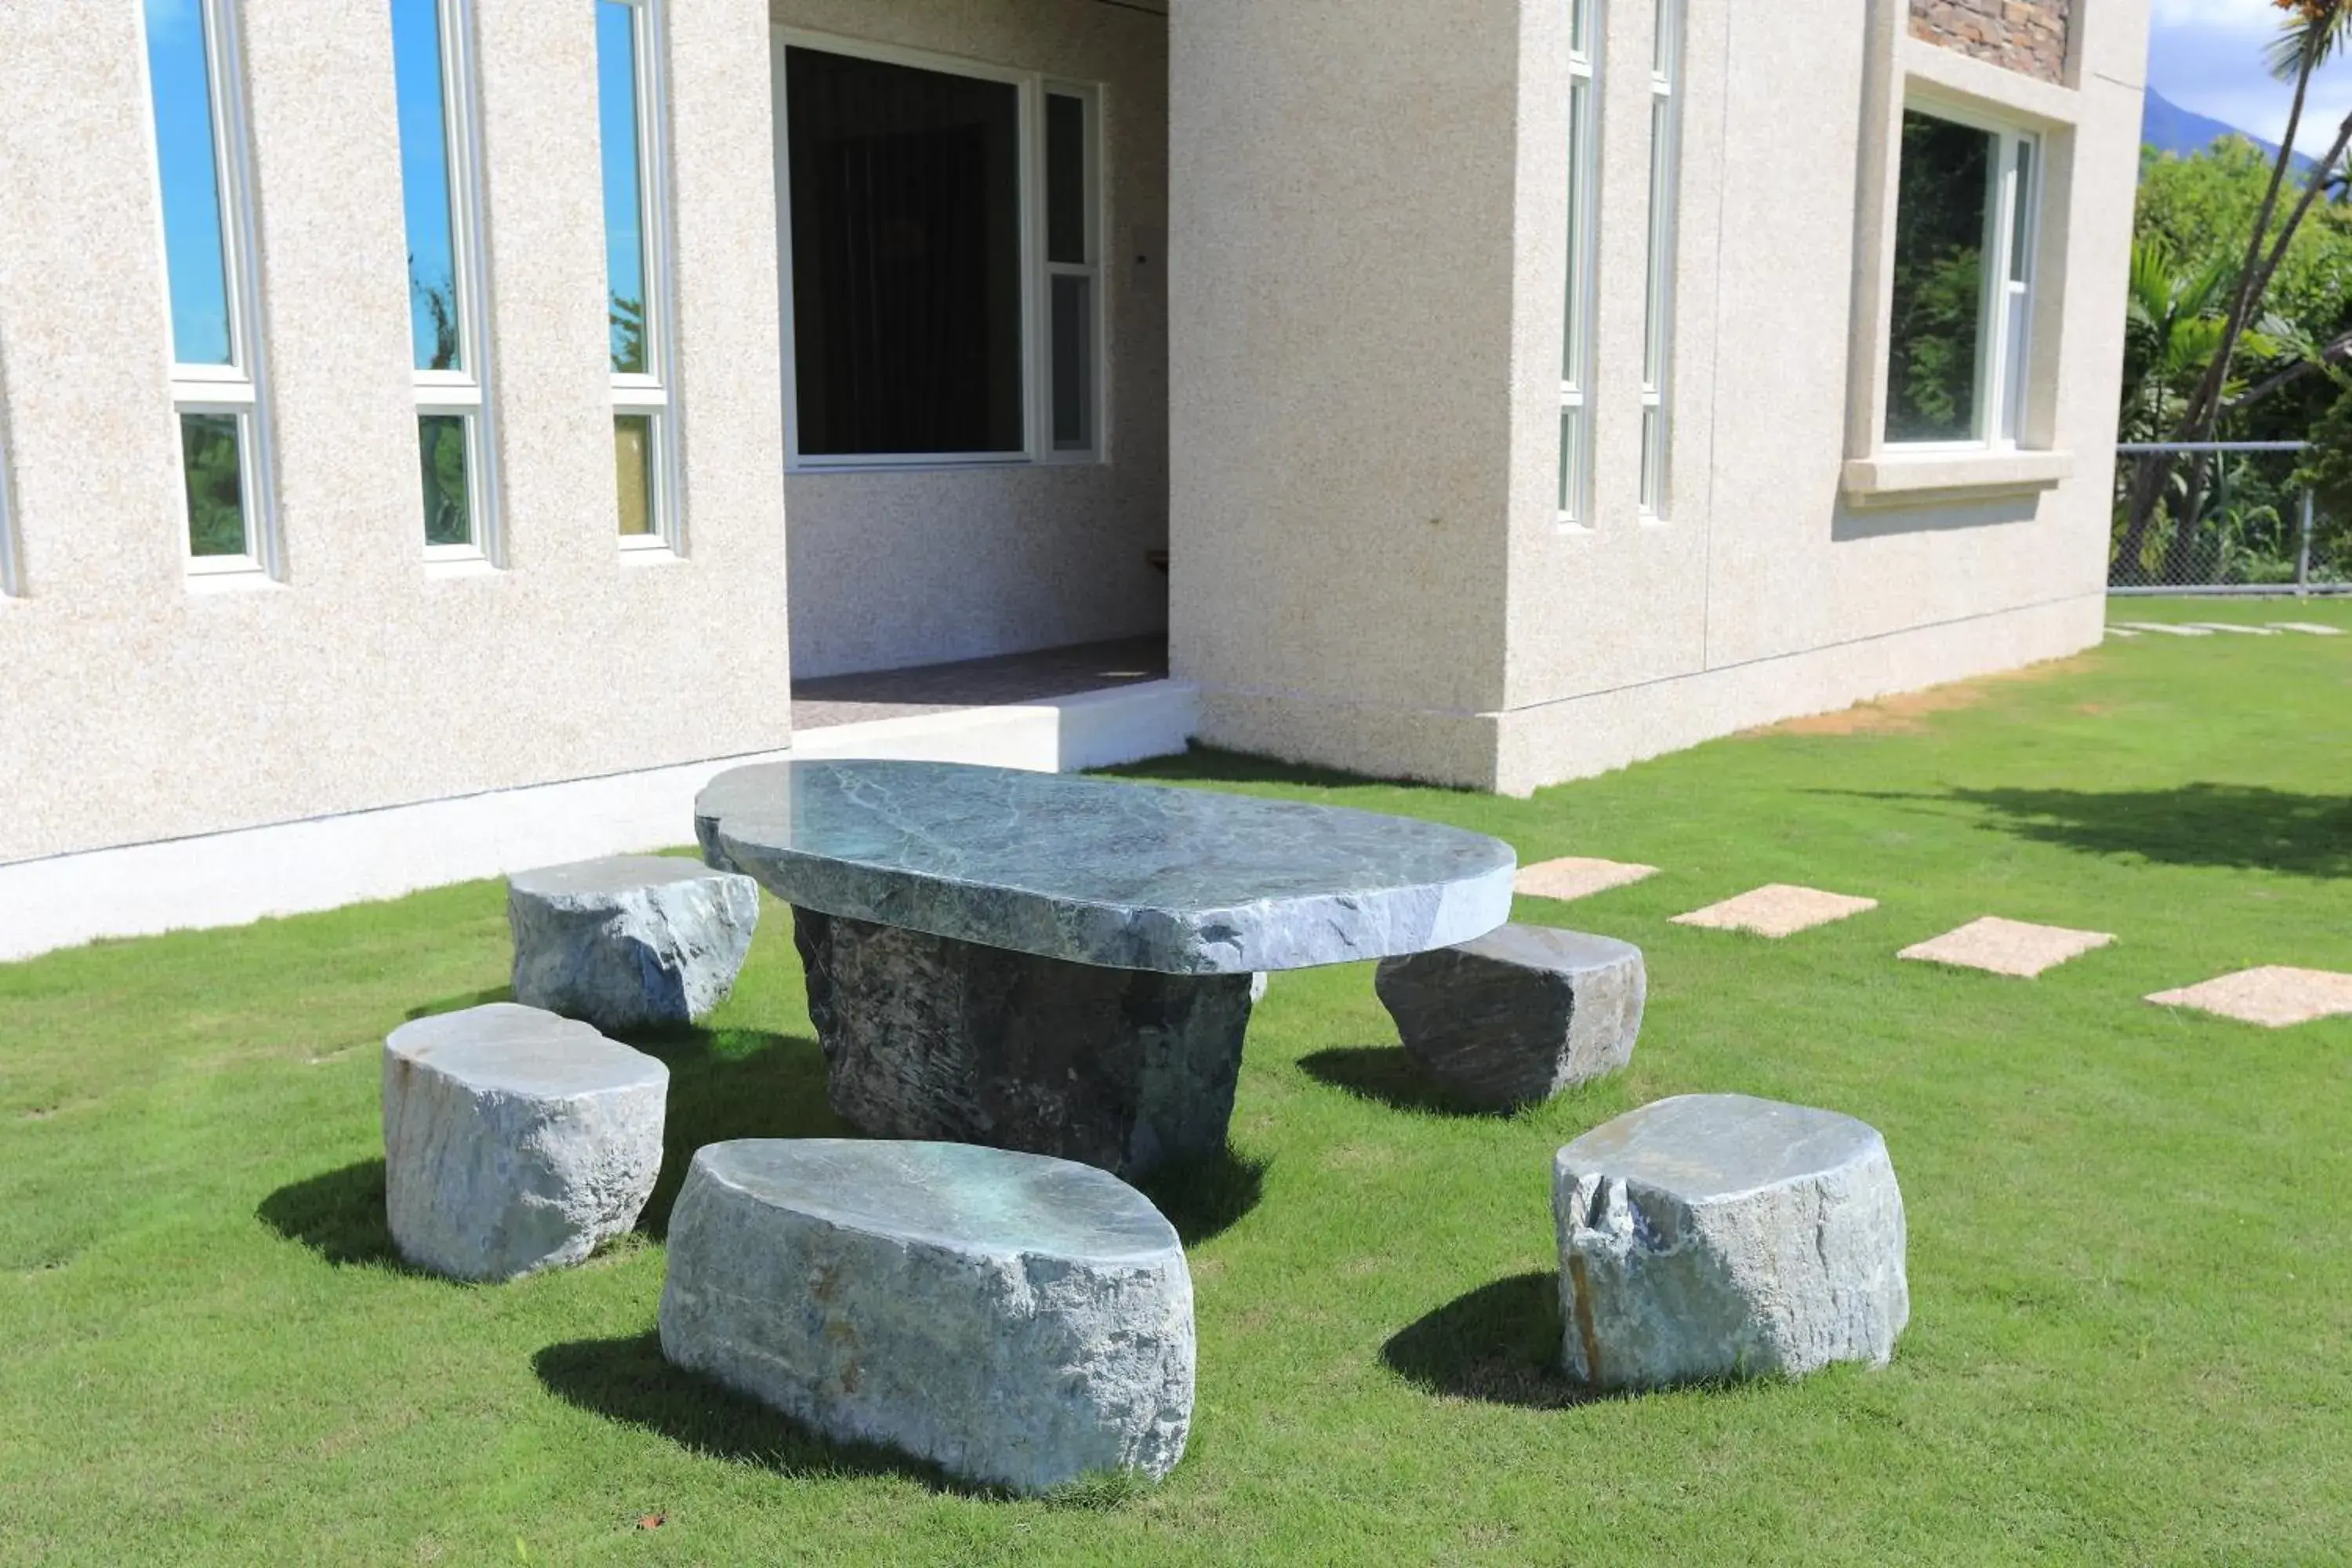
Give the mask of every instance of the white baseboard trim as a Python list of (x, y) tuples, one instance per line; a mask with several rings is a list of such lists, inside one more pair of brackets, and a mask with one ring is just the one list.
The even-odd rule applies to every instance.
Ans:
[(691, 843), (693, 797), (713, 775), (731, 767), (793, 757), (881, 757), (976, 763), (1047, 772), (1107, 766), (1182, 751), (1192, 733), (1198, 692), (1186, 683), (1166, 680), (1035, 703), (918, 715), (810, 730), (795, 736), (792, 751), (740, 756), (0, 865), (0, 962), (101, 939), (245, 923), (261, 918), (317, 910), (562, 861)]

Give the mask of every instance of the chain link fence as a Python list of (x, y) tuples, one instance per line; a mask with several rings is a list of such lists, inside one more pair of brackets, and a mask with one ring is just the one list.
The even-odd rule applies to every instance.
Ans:
[[(2111, 594), (2352, 594), (2352, 519), (2325, 511), (2294, 479), (2305, 442), (2125, 443), (2119, 447), (2108, 581)], [(2151, 486), (2155, 503), (2135, 517), (2135, 487)]]

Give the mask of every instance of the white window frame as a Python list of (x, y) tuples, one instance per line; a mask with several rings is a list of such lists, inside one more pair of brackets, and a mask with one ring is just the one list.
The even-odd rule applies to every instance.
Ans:
[[(616, 0), (632, 10), (635, 95), (646, 372), (612, 374), (613, 415), (649, 416), (648, 485), (653, 527), (646, 535), (618, 534), (619, 547), (625, 554), (643, 558), (686, 553), (681, 465), (680, 412), (676, 389), (674, 266), (675, 237), (671, 219), (667, 47), (667, 0)], [(609, 276), (604, 294), (609, 310)]]
[(453, 280), (461, 369), (454, 371), (415, 370), (416, 415), (457, 416), (464, 421), (471, 541), (462, 544), (423, 545), (427, 563), (504, 564), (495, 438), (487, 270), (484, 242), (483, 164), (473, 0), (435, 0), (442, 87), (443, 134), (449, 192)]
[[(1108, 231), (1104, 195), (1105, 87), (957, 57), (781, 26), (772, 30), (772, 68), (775, 86), (775, 167), (787, 473), (1097, 464), (1109, 460), (1106, 269), (1102, 261)], [(1016, 88), (1022, 287), (1023, 447), (1008, 452), (805, 455), (799, 446), (788, 110), (783, 53), (793, 47), (1007, 85)], [(1085, 449), (1055, 450), (1052, 438), (1051, 277), (1057, 275), (1090, 275), (1091, 444)], [(1048, 93), (1082, 99), (1087, 107), (1086, 184), (1090, 265), (1047, 263), (1045, 100)]]
[[(229, 342), (229, 363), (217, 365), (171, 363), (170, 374), (181, 555), (190, 581), (243, 577), (281, 581), (285, 568), (270, 479), (274, 468), (257, 266), (258, 248), (242, 53), (231, 0), (196, 0), (206, 61)], [(181, 417), (184, 415), (226, 415), (237, 419), (240, 500), (244, 515), (246, 552), (236, 556), (198, 556), (193, 550)], [(162, 171), (142, 6), (141, 80), (146, 90), (148, 138), (156, 174), (154, 218), (168, 341), (171, 285), (163, 213)]]
[[(1982, 281), (1976, 353), (1975, 401), (1971, 413), (1972, 437), (1962, 440), (1906, 441), (1887, 437), (1887, 405), (1892, 400), (1893, 324), (1880, 351), (1886, 390), (1877, 421), (1879, 446), (1892, 453), (2011, 452), (2026, 448), (2035, 298), (2048, 140), (2041, 132), (1937, 95), (1915, 92), (1906, 95), (1901, 110), (1985, 132), (1996, 139), (1985, 192)], [(1900, 202), (1900, 118), (1897, 114), (1895, 204)], [(2011, 277), (2012, 257), (2022, 258), (2025, 276), (2021, 281)], [(2023, 235), (2016, 233), (2021, 208), (2024, 218)]]
[(1685, 6), (1683, 0), (1657, 0), (1650, 86), (1652, 134), (1642, 397), (1642, 440), (1639, 513), (1646, 521), (1664, 521), (1671, 504), (1672, 371), (1682, 104)]
[(1606, 0), (1568, 0), (1568, 197), (1560, 413), (1558, 517), (1562, 525), (1590, 526), (1593, 503), (1593, 414), (1590, 391), (1594, 378), (1598, 207), (1601, 164), (1601, 64), (1604, 49)]

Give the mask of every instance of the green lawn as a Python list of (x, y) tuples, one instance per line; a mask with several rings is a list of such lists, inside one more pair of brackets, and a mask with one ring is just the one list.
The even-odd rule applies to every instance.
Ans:
[[(1253, 1028), (1229, 1162), (1163, 1194), (1192, 1244), (1201, 1374), (1191, 1453), (1156, 1492), (1019, 1503), (959, 1491), (877, 1454), (838, 1454), (660, 1363), (654, 1337), (666, 1213), (691, 1148), (716, 1138), (833, 1132), (786, 924), (772, 906), (740, 989), (710, 1032), (651, 1043), (674, 1067), (669, 1163), (642, 1234), (574, 1271), (492, 1289), (451, 1286), (391, 1262), (382, 1222), (377, 1046), (401, 1019), (503, 994), (503, 889), (487, 882), (238, 930), (106, 944), (0, 968), (0, 1560), (437, 1562), (1827, 1562), (2325, 1560), (2352, 1537), (2352, 1018), (2274, 1032), (2146, 1005), (2143, 994), (2263, 962), (2352, 970), (2352, 637), (2147, 637), (1871, 719), (1728, 740), (1521, 802), (1300, 775), (1206, 753), (1135, 773), (1425, 816), (1500, 834), (1528, 860), (1576, 852), (1657, 864), (1661, 876), (1571, 906), (1522, 900), (1518, 916), (1630, 938), (1649, 953), (1651, 1008), (1630, 1072), (1510, 1120), (1454, 1114), (1407, 1068), (1363, 967), (1278, 975)], [(1885, 1131), (1908, 1199), (1913, 1319), (1893, 1366), (1789, 1384), (1583, 1403), (1557, 1378), (1548, 1163), (1561, 1142), (1642, 1101), (1688, 1090), (1741, 1090), (1845, 1110)], [(2118, 942), (2029, 983), (1895, 962), (1895, 950), (1984, 913), (2116, 931)], [(1877, 910), (1780, 942), (1672, 926), (1669, 915), (1776, 879), (1878, 897)], [(2125, 603), (2115, 618), (2352, 621), (2352, 605)]]

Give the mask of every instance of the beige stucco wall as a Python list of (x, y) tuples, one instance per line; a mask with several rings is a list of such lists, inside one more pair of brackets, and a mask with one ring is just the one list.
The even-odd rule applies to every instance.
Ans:
[(1517, 5), (1503, 0), (1433, 6), (1372, 0), (1274, 6), (1244, 0), (1178, 0), (1171, 24), (1171, 655), (1178, 673), (1202, 685), (1202, 734), (1222, 743), (1397, 774), (1470, 778), (1492, 763), (1492, 711), (1503, 698), (1510, 414)]
[[(1447, 8), (1444, 44), (1410, 36), (1428, 10), (1380, 0), (1339, 8), (1387, 72), (1370, 109), (1349, 106), (1366, 60), (1318, 54), (1315, 29), (1232, 0), (1186, 0), (1175, 18), (1174, 648), (1178, 673), (1202, 682), (1203, 739), (1297, 758), (1519, 791), (1771, 719), (2068, 652), (2099, 637), (2126, 259), (2145, 44), (2145, 0), (2097, 0), (2076, 10), (2079, 89), (2056, 88), (1907, 37), (1906, 0), (1872, 0), (1871, 26), (1855, 26), (1850, 0), (1798, 0), (1772, 8), (1688, 0), (1675, 302), (1670, 501), (1662, 519), (1639, 516), (1640, 386), (1649, 173), (1652, 5), (1607, 8), (1595, 394), (1596, 510), (1590, 527), (1562, 527), (1555, 506), (1567, 144), (1565, 7), (1539, 0)], [(2036, 359), (2041, 438), (2068, 454), (2058, 486), (1859, 508), (1842, 490), (1853, 405), (1877, 356), (1882, 271), (1870, 203), (1886, 167), (1865, 157), (1864, 123), (1885, 126), (1915, 74), (1949, 93), (2024, 91), (2052, 155)], [(1486, 498), (1436, 561), (1386, 521), (1444, 477)], [(1266, 356), (1293, 319), (1360, 370), (1332, 395), (1298, 396), (1329, 369)], [(1263, 208), (1288, 203), (1351, 244), (1272, 246)], [(1222, 62), (1238, 52), (1279, 62), (1232, 89), (1239, 107), (1215, 96)], [(1382, 288), (1378, 323), (1360, 342), (1340, 330)], [(1342, 442), (1356, 463), (1317, 460)]]
[(0, 226), (0, 361), (7, 369), (9, 459), (29, 596), (0, 605), (0, 666), (8, 671), (0, 740), (0, 861), (764, 750), (788, 739), (787, 664), (765, 8), (762, 0), (697, 0), (670, 6), (687, 558), (625, 564), (615, 542), (593, 31), (586, 7), (480, 0), (491, 289), (509, 570), (429, 576), (423, 563), (391, 45), (384, 8), (362, 6), (322, 27), (307, 0), (242, 0), (286, 580), (241, 592), (192, 594), (183, 575), (159, 209), (136, 5), (19, 7), (0, 65), (0, 100), (43, 108), (0, 121), (0, 211), (47, 217)]
[(1167, 624), (1167, 582), (1147, 555), (1167, 543), (1167, 22), (1150, 6), (1071, 0), (773, 0), (777, 26), (1103, 84), (1104, 243), (1108, 460), (1097, 464), (983, 465), (921, 470), (793, 473), (787, 481), (793, 601), (793, 668), (803, 677), (971, 658), (1152, 632)]

